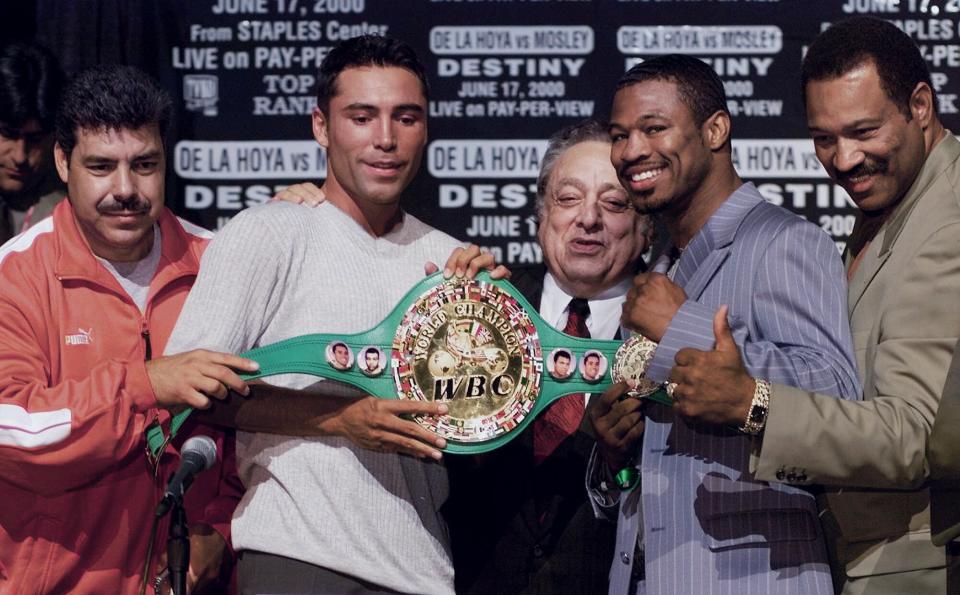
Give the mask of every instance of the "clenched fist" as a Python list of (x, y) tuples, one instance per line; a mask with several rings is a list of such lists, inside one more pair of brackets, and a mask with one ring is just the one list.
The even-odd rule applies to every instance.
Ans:
[(624, 326), (639, 333), (656, 342), (660, 341), (674, 316), (687, 299), (685, 291), (661, 273), (641, 273), (634, 278), (633, 287), (629, 290), (623, 309), (621, 320)]

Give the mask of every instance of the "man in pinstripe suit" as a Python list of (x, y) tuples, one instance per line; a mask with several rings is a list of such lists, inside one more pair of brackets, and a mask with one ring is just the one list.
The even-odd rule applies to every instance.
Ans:
[[(848, 331), (842, 266), (832, 242), (819, 228), (763, 200), (754, 187), (741, 181), (731, 162), (730, 121), (721, 80), (704, 62), (686, 56), (662, 56), (635, 66), (619, 82), (611, 117), (612, 160), (638, 211), (657, 214), (671, 240), (651, 273), (638, 275), (624, 307), (623, 323), (660, 344), (647, 376), (665, 382), (677, 352), (684, 347), (712, 348), (714, 341), (713, 320), (716, 309), (727, 303), (734, 342), (746, 355), (746, 368), (766, 378), (844, 398), (853, 398), (860, 390)], [(598, 437), (597, 456), (588, 479), (598, 514), (619, 506), (617, 546), (611, 572), (610, 593), (676, 593), (831, 593), (833, 589), (813, 495), (794, 487), (755, 481), (749, 470), (752, 426), (707, 429), (684, 423), (671, 408), (624, 397), (627, 388), (619, 384), (603, 395), (589, 417)], [(640, 483), (633, 491), (618, 490), (612, 474), (622, 468), (639, 470)]]

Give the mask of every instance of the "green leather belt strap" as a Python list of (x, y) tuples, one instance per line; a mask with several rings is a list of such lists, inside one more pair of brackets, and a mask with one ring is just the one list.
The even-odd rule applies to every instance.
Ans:
[[(258, 373), (240, 375), (246, 380), (288, 373), (307, 374), (347, 383), (373, 396), (391, 399), (400, 398), (402, 374), (398, 373), (398, 353), (395, 349), (400, 325), (409, 324), (410, 312), (418, 312), (424, 301), (424, 295), (436, 296), (449, 294), (466, 284), (491, 285), (502, 291), (490, 290), (499, 295), (504, 292), (523, 309), (535, 328), (535, 332), (527, 335), (533, 341), (539, 340), (541, 359), (537, 362), (540, 387), (531, 410), (507, 430), (481, 442), (461, 443), (448, 438), (447, 453), (480, 453), (497, 448), (512, 439), (552, 402), (567, 394), (603, 392), (613, 383), (610, 371), (620, 342), (595, 340), (569, 336), (557, 330), (540, 318), (537, 312), (509, 282), (490, 279), (486, 273), (481, 273), (474, 282), (453, 279), (446, 282), (438, 273), (426, 278), (412, 288), (382, 322), (373, 328), (357, 334), (313, 334), (296, 337), (247, 351), (241, 356), (257, 361), (260, 367)], [(589, 382), (575, 371), (567, 378), (558, 379), (547, 373), (547, 360), (556, 349), (567, 350), (574, 354), (594, 351), (603, 355), (607, 362), (598, 381)], [(356, 355), (371, 347), (379, 348), (391, 363), (379, 376), (368, 376), (361, 372), (359, 362), (346, 370), (338, 369), (328, 362), (329, 348), (336, 343), (343, 343)], [(152, 453), (157, 455), (165, 440), (162, 429), (155, 425), (148, 430), (148, 443)], [(187, 409), (174, 416), (170, 425), (170, 437), (174, 436), (192, 411)], [(669, 406), (673, 402), (662, 389), (644, 397)], [(485, 306), (494, 311), (496, 304)]]

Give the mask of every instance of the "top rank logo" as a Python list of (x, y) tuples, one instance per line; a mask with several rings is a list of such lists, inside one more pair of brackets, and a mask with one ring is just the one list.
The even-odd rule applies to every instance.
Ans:
[(186, 74), (183, 79), (183, 96), (186, 109), (192, 111), (201, 111), (206, 116), (217, 116), (218, 112), (217, 105), (219, 99), (218, 92), (218, 77), (214, 75), (206, 75)]
[(86, 329), (78, 328), (78, 332), (75, 334), (71, 334), (65, 335), (65, 345), (88, 345), (93, 343), (93, 327)]

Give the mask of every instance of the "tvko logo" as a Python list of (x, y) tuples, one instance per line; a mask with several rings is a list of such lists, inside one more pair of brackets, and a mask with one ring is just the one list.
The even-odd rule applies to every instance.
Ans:
[(93, 327), (86, 329), (78, 328), (78, 332), (74, 334), (69, 334), (65, 335), (65, 345), (88, 345), (93, 343)]
[(206, 116), (217, 116), (218, 112), (217, 105), (219, 99), (218, 90), (218, 77), (214, 75), (200, 75), (188, 74), (183, 77), (183, 96), (186, 109), (190, 111), (200, 111)]

